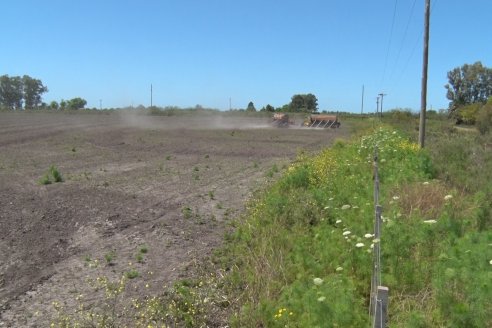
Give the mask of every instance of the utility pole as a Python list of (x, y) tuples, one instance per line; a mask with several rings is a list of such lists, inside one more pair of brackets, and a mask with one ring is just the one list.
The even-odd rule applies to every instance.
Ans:
[(376, 115), (377, 117), (379, 114), (379, 95), (377, 98), (377, 102)]
[(102, 110), (102, 99), (99, 100), (100, 104), (100, 110)]
[(420, 148), (424, 148), (425, 134), (426, 107), (427, 95), (427, 84), (428, 62), (429, 31), (430, 15), (430, 0), (425, 0), (425, 10), (424, 33), (423, 61), (422, 77), (421, 96), (421, 107), (419, 127), (419, 144)]
[(383, 100), (384, 96), (388, 95), (387, 94), (381, 93), (379, 95), (381, 98), (381, 104), (380, 117), (382, 117), (383, 107)]
[(232, 101), (230, 96), (229, 98), (229, 111), (233, 110), (232, 109)]
[(363, 114), (364, 100), (364, 84), (362, 87), (362, 93), (361, 108), (361, 114)]
[(151, 98), (150, 99), (150, 107), (153, 107), (153, 92), (152, 85), (151, 83), (150, 94)]

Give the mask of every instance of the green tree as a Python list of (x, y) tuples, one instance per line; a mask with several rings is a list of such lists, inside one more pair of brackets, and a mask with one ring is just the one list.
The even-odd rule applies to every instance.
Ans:
[(22, 78), (23, 87), (24, 109), (35, 109), (42, 105), (42, 94), (48, 91), (47, 87), (42, 84), (41, 80), (32, 78), (25, 74)]
[(253, 102), (251, 100), (248, 104), (247, 109), (246, 107), (246, 111), (255, 112), (256, 112), (256, 109)]
[(86, 100), (79, 97), (77, 97), (67, 101), (66, 105), (68, 109), (74, 110), (83, 109), (87, 103), (87, 101)]
[(308, 94), (296, 94), (292, 96), (291, 101), (289, 105), (290, 109), (290, 111), (297, 112), (307, 112), (309, 113), (317, 111), (318, 107), (317, 99), (315, 95), (310, 93)]
[(23, 86), (22, 79), (18, 76), (10, 77), (7, 75), (2, 75), (0, 78), (0, 106), (12, 110), (21, 110), (23, 101)]
[(49, 107), (51, 109), (55, 110), (59, 109), (59, 105), (58, 102), (54, 101), (51, 101)]
[(63, 98), (60, 102), (59, 107), (60, 110), (64, 110), (67, 109), (67, 100), (66, 102)]
[(447, 98), (450, 100), (448, 112), (453, 113), (461, 107), (475, 103), (485, 103), (490, 96), (492, 96), (492, 69), (483, 66), (481, 62), (479, 61), (471, 65), (465, 63), (462, 67), (457, 67), (447, 73), (449, 83), (445, 85), (447, 92)]
[(269, 104), (267, 104), (265, 108), (265, 111), (270, 112), (274, 112), (275, 110), (275, 108)]

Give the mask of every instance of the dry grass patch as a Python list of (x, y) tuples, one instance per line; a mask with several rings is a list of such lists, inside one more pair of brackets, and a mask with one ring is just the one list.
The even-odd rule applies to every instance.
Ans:
[(412, 217), (415, 213), (427, 220), (433, 219), (436, 220), (441, 216), (445, 201), (445, 197), (449, 192), (442, 183), (436, 181), (427, 183), (417, 182), (408, 184), (401, 187), (396, 191), (396, 194), (401, 195), (399, 202), (399, 206), (402, 212), (405, 217)]

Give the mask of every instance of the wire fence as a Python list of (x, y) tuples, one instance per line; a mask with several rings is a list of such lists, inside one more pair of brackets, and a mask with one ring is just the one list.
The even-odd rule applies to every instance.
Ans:
[(373, 244), (374, 244), (373, 253), (373, 257), (370, 300), (369, 313), (372, 320), (372, 327), (377, 328), (381, 328), (386, 327), (387, 319), (388, 297), (389, 289), (382, 285), (381, 274), (381, 236), (382, 214), (382, 207), (379, 203), (379, 191), (380, 187), (378, 163), (378, 148), (376, 144), (374, 151), (374, 163), (373, 161), (374, 171), (373, 175), (374, 183), (374, 202), (375, 214)]

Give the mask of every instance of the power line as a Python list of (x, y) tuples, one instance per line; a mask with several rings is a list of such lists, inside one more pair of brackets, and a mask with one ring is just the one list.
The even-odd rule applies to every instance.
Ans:
[(401, 44), (396, 57), (395, 63), (391, 72), (390, 76), (390, 80), (392, 80), (394, 73), (400, 57), (401, 53), (403, 49), (411, 20), (412, 20), (415, 7), (417, 0), (414, 0), (414, 1), (411, 8), (410, 13), (404, 32)]
[(389, 53), (391, 45), (394, 27), (395, 20), (398, 1), (399, 0), (395, 0), (395, 6), (394, 6), (392, 22), (390, 32), (390, 36), (388, 42), (384, 66), (383, 73), (381, 81), (381, 85), (382, 87), (385, 78), (386, 70), (388, 61)]

